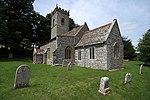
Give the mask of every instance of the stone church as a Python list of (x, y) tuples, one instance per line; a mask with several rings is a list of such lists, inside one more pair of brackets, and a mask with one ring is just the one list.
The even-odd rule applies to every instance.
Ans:
[(82, 25), (69, 31), (69, 11), (67, 11), (57, 6), (56, 7), (52, 12), (51, 25), (51, 38), (49, 42), (38, 49), (35, 48), (33, 54), (33, 63), (45, 64), (52, 65), (61, 65), (64, 61), (68, 62), (72, 62), (74, 64), (78, 66), (84, 67), (88, 67), (96, 69), (110, 70), (113, 69), (122, 68), (123, 60), (123, 44), (118, 24), (116, 19), (109, 23), (96, 28), (91, 30), (89, 30), (88, 25), (85, 23)]

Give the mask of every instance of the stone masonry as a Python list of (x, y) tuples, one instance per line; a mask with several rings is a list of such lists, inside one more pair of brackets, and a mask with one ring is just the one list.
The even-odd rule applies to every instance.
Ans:
[(115, 18), (112, 22), (94, 29), (93, 30), (89, 30), (88, 25), (85, 23), (82, 25), (69, 31), (69, 11), (67, 11), (57, 6), (56, 7), (52, 12), (51, 29), (51, 38), (49, 42), (33, 52), (33, 62), (36, 63), (41, 63), (51, 65), (62, 65), (62, 64), (64, 60), (72, 63), (82, 67), (90, 67), (95, 69), (99, 69), (108, 70), (122, 68), (123, 60), (123, 44), (119, 27), (117, 20)]

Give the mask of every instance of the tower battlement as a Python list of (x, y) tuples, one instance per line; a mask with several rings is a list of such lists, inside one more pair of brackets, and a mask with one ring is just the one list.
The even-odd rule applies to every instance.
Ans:
[(52, 15), (54, 15), (57, 11), (67, 15), (69, 16), (69, 11), (63, 9), (59, 7), (58, 6), (57, 4), (55, 8), (52, 12)]
[(51, 39), (55, 38), (56, 36), (61, 35), (64, 33), (68, 32), (69, 28), (69, 11), (63, 9), (59, 7), (58, 7), (57, 3), (55, 9), (50, 13), (52, 14), (51, 21)]

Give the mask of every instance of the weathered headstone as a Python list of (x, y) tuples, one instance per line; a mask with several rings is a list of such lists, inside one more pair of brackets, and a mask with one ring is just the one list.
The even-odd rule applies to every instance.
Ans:
[(67, 70), (71, 70), (72, 68), (72, 63), (70, 61), (67, 66)]
[(107, 77), (102, 77), (100, 81), (100, 87), (98, 91), (99, 92), (105, 95), (106, 95), (111, 92), (110, 91), (110, 90), (108, 86), (109, 84), (109, 78)]
[(128, 73), (125, 75), (125, 79), (124, 83), (127, 83), (131, 81), (132, 77), (131, 73)]
[(27, 87), (29, 84), (30, 73), (30, 69), (28, 65), (23, 65), (19, 66), (16, 70), (16, 72), (14, 84), (14, 88), (16, 88)]
[(142, 74), (143, 72), (143, 65), (141, 64), (139, 72), (139, 74)]
[(11, 53), (9, 53), (8, 57), (9, 59), (13, 59), (13, 54)]
[(67, 60), (63, 60), (62, 65), (62, 67), (67, 67), (68, 63), (68, 61)]

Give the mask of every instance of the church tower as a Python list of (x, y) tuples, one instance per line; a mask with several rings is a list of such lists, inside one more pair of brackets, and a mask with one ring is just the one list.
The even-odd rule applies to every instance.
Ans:
[(55, 38), (56, 36), (60, 35), (69, 31), (69, 11), (62, 9), (56, 5), (56, 7), (53, 11), (52, 13), (51, 24), (51, 39)]

